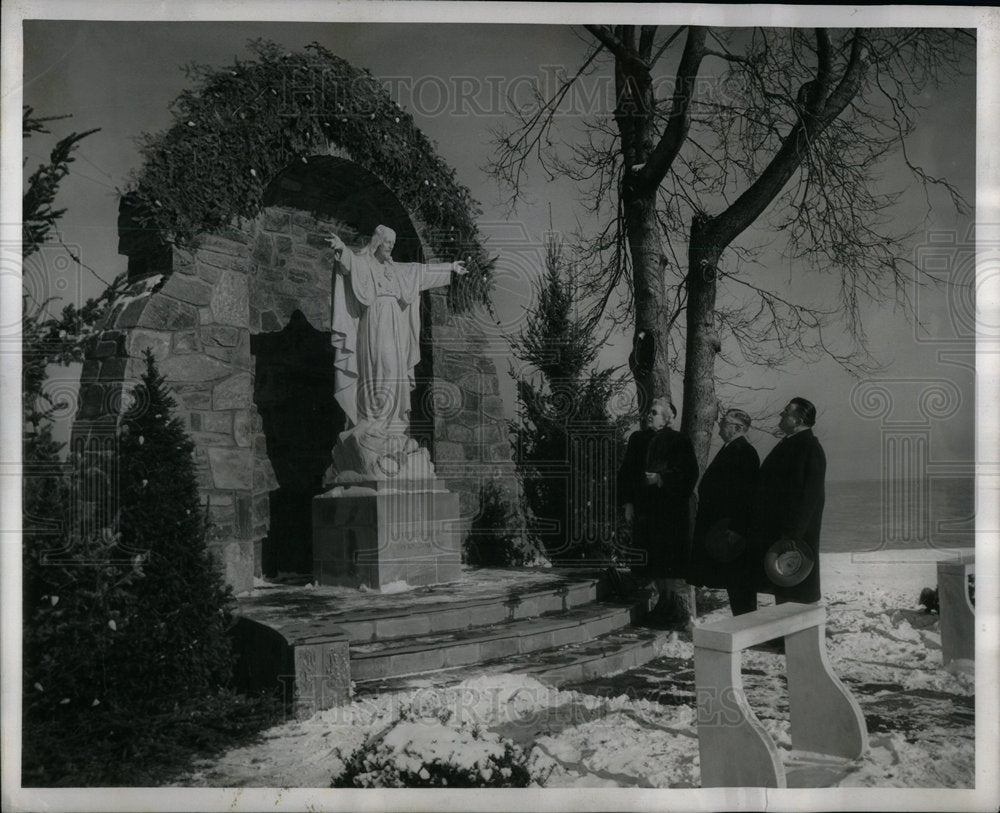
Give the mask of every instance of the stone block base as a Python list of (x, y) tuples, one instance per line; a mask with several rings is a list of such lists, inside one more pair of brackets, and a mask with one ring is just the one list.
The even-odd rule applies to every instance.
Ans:
[(254, 540), (226, 539), (209, 544), (209, 549), (216, 559), (223, 573), (225, 582), (232, 587), (234, 593), (238, 595), (249, 592), (253, 589), (254, 570)]
[(298, 719), (305, 719), (322, 710), (351, 702), (350, 640), (334, 626), (326, 625), (317, 631), (317, 640), (304, 641), (294, 636), (288, 636), (275, 625), (239, 615), (231, 632), (235, 650), (234, 680), (237, 687), (245, 691), (273, 691), (279, 687), (286, 708)]
[(313, 498), (313, 571), (318, 583), (379, 589), (390, 583), (404, 581), (412, 587), (456, 581), (461, 578), (461, 524), (459, 520), (459, 495), (450, 492), (436, 479), (343, 485)]
[(295, 646), (294, 665), (295, 670), (293, 704), (296, 719), (307, 719), (319, 711), (350, 702), (351, 669), (350, 665), (349, 642), (345, 639)]
[(975, 660), (975, 609), (969, 598), (968, 577), (975, 572), (975, 558), (970, 556), (937, 562), (937, 580), (939, 595), (940, 630), (943, 663), (947, 666), (951, 661), (959, 659)]

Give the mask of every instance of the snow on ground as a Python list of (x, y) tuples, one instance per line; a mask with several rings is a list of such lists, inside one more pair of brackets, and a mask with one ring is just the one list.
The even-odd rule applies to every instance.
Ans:
[[(700, 787), (691, 637), (682, 633), (671, 637), (656, 660), (628, 672), (557, 689), (520, 674), (483, 675), (449, 687), (429, 687), (360, 698), (346, 707), (326, 710), (305, 721), (292, 721), (267, 731), (260, 743), (235, 750), (204, 764), (176, 785), (286, 787), (327, 787), (356, 750), (369, 741), (400, 742), (408, 760), (441, 758), (470, 761), (468, 730), (479, 725), (525, 749), (533, 782), (546, 787)], [(880, 552), (881, 561), (847, 553), (822, 556), (824, 592), (828, 609), (827, 646), (831, 665), (862, 706), (870, 733), (870, 750), (838, 784), (851, 787), (972, 787), (974, 764), (974, 678), (969, 662), (942, 668), (937, 617), (925, 614), (916, 606), (920, 589), (936, 583), (934, 560), (922, 552)], [(781, 751), (789, 755), (788, 712), (783, 657), (751, 649), (743, 654), (743, 681), (749, 702)], [(721, 608), (698, 621), (703, 624), (729, 613)]]

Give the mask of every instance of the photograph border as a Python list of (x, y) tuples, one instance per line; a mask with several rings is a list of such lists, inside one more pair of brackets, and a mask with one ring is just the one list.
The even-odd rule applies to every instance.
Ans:
[[(156, 810), (506, 810), (510, 809), (591, 810), (729, 809), (734, 810), (992, 810), (998, 804), (998, 685), (1000, 657), (998, 614), (1000, 445), (998, 394), (1000, 390), (1000, 339), (978, 335), (976, 358), (976, 554), (977, 560), (976, 759), (975, 790), (874, 788), (798, 790), (786, 789), (521, 789), (485, 793), (474, 790), (379, 790), (143, 788), (25, 789), (20, 787), (20, 523), (21, 486), (20, 359), (0, 358), (0, 470), (4, 475), (0, 492), (0, 591), (4, 597), (2, 622), (3, 804), (5, 810), (125, 811)], [(742, 6), (665, 4), (548, 4), (421, 2), (272, 2), (220, 3), (167, 0), (163, 3), (65, 0), (6, 2), (2, 10), (2, 213), (0, 217), (0, 246), (21, 242), (16, 177), (23, 177), (19, 130), (22, 72), (22, 22), (27, 19), (219, 22), (230, 21), (313, 22), (499, 23), (508, 22), (561, 25), (567, 20), (660, 23), (697, 23), (730, 26), (896, 25), (976, 28), (977, 34), (976, 241), (1000, 241), (1000, 114), (1000, 10), (992, 8), (925, 6)], [(988, 257), (977, 255), (977, 308), (980, 324), (1000, 325), (1000, 275)], [(0, 275), (0, 317), (9, 325), (20, 320), (20, 291), (14, 274)]]

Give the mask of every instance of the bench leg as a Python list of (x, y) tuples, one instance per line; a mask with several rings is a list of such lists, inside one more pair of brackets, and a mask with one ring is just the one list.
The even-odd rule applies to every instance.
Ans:
[(825, 646), (825, 625), (822, 624), (785, 636), (785, 643), (790, 712), (790, 731), (793, 749), (853, 759), (860, 757), (867, 748), (867, 729), (863, 715), (856, 701), (832, 671), (828, 661)]
[(774, 742), (750, 708), (743, 691), (740, 669), (742, 652), (728, 653), (696, 647), (694, 653), (697, 700), (697, 717), (702, 787), (786, 787), (785, 772)]
[(969, 600), (968, 587), (968, 572), (964, 562), (938, 562), (937, 571), (939, 598), (939, 612), (942, 653), (942, 660), (945, 665), (956, 659), (975, 659), (975, 611)]

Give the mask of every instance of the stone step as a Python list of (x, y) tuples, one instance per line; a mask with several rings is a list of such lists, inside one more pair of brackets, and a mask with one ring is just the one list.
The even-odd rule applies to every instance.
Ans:
[(385, 678), (431, 672), (455, 667), (509, 659), (528, 654), (539, 657), (538, 653), (571, 644), (582, 644), (627, 626), (632, 622), (634, 609), (631, 605), (593, 604), (554, 613), (460, 630), (453, 630), (395, 640), (351, 643), (350, 652), (350, 670), (354, 683)]
[(395, 592), (369, 592), (310, 584), (262, 584), (248, 597), (241, 598), (233, 635), (238, 660), (233, 669), (238, 687), (252, 690), (280, 688), (297, 717), (304, 718), (320, 710), (349, 701), (352, 686), (422, 675), (434, 680), (433, 673), (490, 666), (499, 670), (515, 665), (556, 682), (571, 681), (635, 666), (653, 657), (651, 645), (657, 634), (623, 629), (640, 620), (642, 603), (601, 602), (607, 592), (604, 574), (597, 569), (474, 569), (464, 573), (462, 581)]
[(368, 606), (334, 600), (320, 592), (309, 594), (290, 591), (276, 591), (242, 602), (240, 615), (276, 630), (291, 645), (313, 645), (329, 640), (346, 638), (352, 643), (391, 640), (491, 625), (578, 608), (595, 602), (600, 596), (601, 583), (599, 577), (552, 578), (529, 586), (483, 591), (467, 598), (448, 597), (441, 587), (417, 595), (399, 594), (395, 597), (376, 595)]
[(578, 608), (595, 602), (597, 598), (597, 581), (589, 580), (538, 590), (513, 591), (504, 594), (462, 602), (444, 602), (434, 605), (424, 605), (414, 612), (409, 610), (352, 617), (338, 624), (352, 642), (389, 640), (492, 625)]
[(355, 682), (355, 692), (360, 695), (455, 684), (467, 679), (489, 674), (510, 673), (528, 674), (545, 683), (558, 686), (606, 676), (641, 666), (660, 655), (664, 644), (670, 639), (670, 633), (641, 627), (626, 627), (586, 640), (549, 649), (506, 657), (483, 663), (445, 669), (430, 673), (364, 680)]

